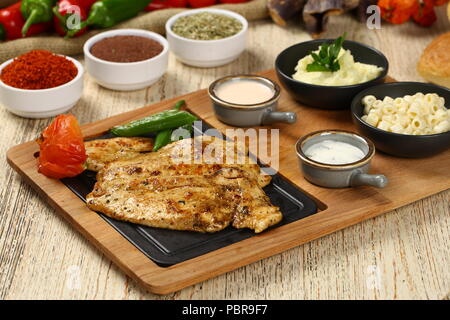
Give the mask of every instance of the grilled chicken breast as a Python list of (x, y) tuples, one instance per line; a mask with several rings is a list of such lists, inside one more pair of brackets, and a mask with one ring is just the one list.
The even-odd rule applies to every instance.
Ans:
[(140, 137), (116, 137), (118, 138), (104, 139), (100, 139), (88, 141), (85, 142), (85, 147), (88, 157), (86, 161), (87, 169), (98, 172), (107, 164), (113, 161), (119, 160), (130, 159), (140, 155), (143, 152), (150, 152), (153, 148), (153, 139)]
[[(154, 227), (203, 232), (217, 232), (231, 224), (237, 228), (249, 228), (259, 233), (283, 219), (278, 207), (273, 206), (262, 188), (270, 182), (270, 176), (260, 174), (260, 167), (246, 156), (246, 150), (241, 146), (215, 138), (196, 137), (175, 142), (155, 152), (139, 155), (131, 159), (118, 160), (108, 163), (97, 175), (97, 182), (93, 190), (87, 197), (87, 205), (92, 209), (117, 219)], [(227, 156), (240, 164), (222, 163)]]

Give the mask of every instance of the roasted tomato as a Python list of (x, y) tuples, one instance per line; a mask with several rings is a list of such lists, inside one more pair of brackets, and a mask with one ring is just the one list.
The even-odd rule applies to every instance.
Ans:
[(435, 4), (435, 0), (425, 0), (420, 2), (420, 5), (418, 10), (413, 16), (413, 20), (417, 23), (422, 26), (427, 27), (431, 26), (437, 19), (437, 17), (434, 8)]
[(401, 24), (407, 21), (418, 11), (419, 7), (419, 1), (415, 0), (379, 0), (378, 5), (380, 9), (382, 18), (387, 21), (394, 24)]
[(85, 170), (84, 164), (87, 158), (83, 138), (77, 119), (72, 115), (59, 115), (53, 121), (42, 133), (40, 138), (37, 139), (40, 149), (38, 160), (38, 171), (48, 177), (58, 179), (69, 177), (73, 177), (79, 174)]
[(449, 1), (447, 0), (433, 0), (433, 4), (436, 6), (440, 6), (445, 4)]
[(189, 5), (193, 8), (199, 8), (204, 7), (211, 6), (216, 4), (216, 0), (188, 0)]

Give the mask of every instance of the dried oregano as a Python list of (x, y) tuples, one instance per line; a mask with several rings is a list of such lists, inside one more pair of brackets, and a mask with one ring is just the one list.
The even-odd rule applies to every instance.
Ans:
[(235, 35), (243, 28), (242, 23), (236, 19), (226, 15), (206, 12), (199, 13), (183, 16), (177, 19), (172, 26), (172, 31), (178, 35), (189, 39), (200, 40), (214, 40), (221, 39)]

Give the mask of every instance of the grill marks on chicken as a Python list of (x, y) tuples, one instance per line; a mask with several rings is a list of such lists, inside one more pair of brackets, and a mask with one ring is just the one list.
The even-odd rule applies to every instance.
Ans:
[(88, 157), (86, 163), (88, 170), (95, 171), (100, 171), (105, 165), (114, 161), (134, 158), (140, 155), (144, 152), (149, 152), (153, 150), (153, 138), (133, 137), (116, 137), (118, 138), (104, 139), (100, 139), (88, 141), (85, 142), (85, 147)]
[[(92, 209), (117, 219), (154, 227), (203, 232), (217, 232), (231, 224), (237, 228), (249, 228), (260, 232), (283, 219), (278, 207), (273, 206), (262, 188), (270, 182), (270, 176), (261, 175), (259, 166), (245, 156), (245, 164), (228, 164), (206, 163), (203, 158), (198, 164), (180, 163), (179, 151), (196, 143), (200, 143), (200, 152), (191, 147), (190, 156), (199, 159), (200, 153), (205, 151), (210, 146), (224, 146), (223, 140), (215, 139), (208, 141), (201, 137), (183, 140), (173, 143), (155, 152), (140, 155), (131, 159), (114, 161), (105, 166), (97, 175), (97, 182), (93, 190), (87, 197), (87, 205)], [(212, 156), (218, 160), (231, 150), (236, 151), (239, 146), (235, 144), (228, 144)]]

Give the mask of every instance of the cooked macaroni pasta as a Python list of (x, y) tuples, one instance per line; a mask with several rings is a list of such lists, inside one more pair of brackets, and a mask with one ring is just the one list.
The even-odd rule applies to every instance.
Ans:
[(450, 131), (450, 109), (445, 108), (445, 99), (434, 93), (424, 94), (420, 92), (413, 95), (407, 95), (403, 97), (395, 98), (386, 96), (383, 100), (379, 100), (372, 95), (365, 96), (362, 100), (364, 111), (363, 120), (370, 125), (386, 131), (402, 134), (419, 135), (435, 134)]

